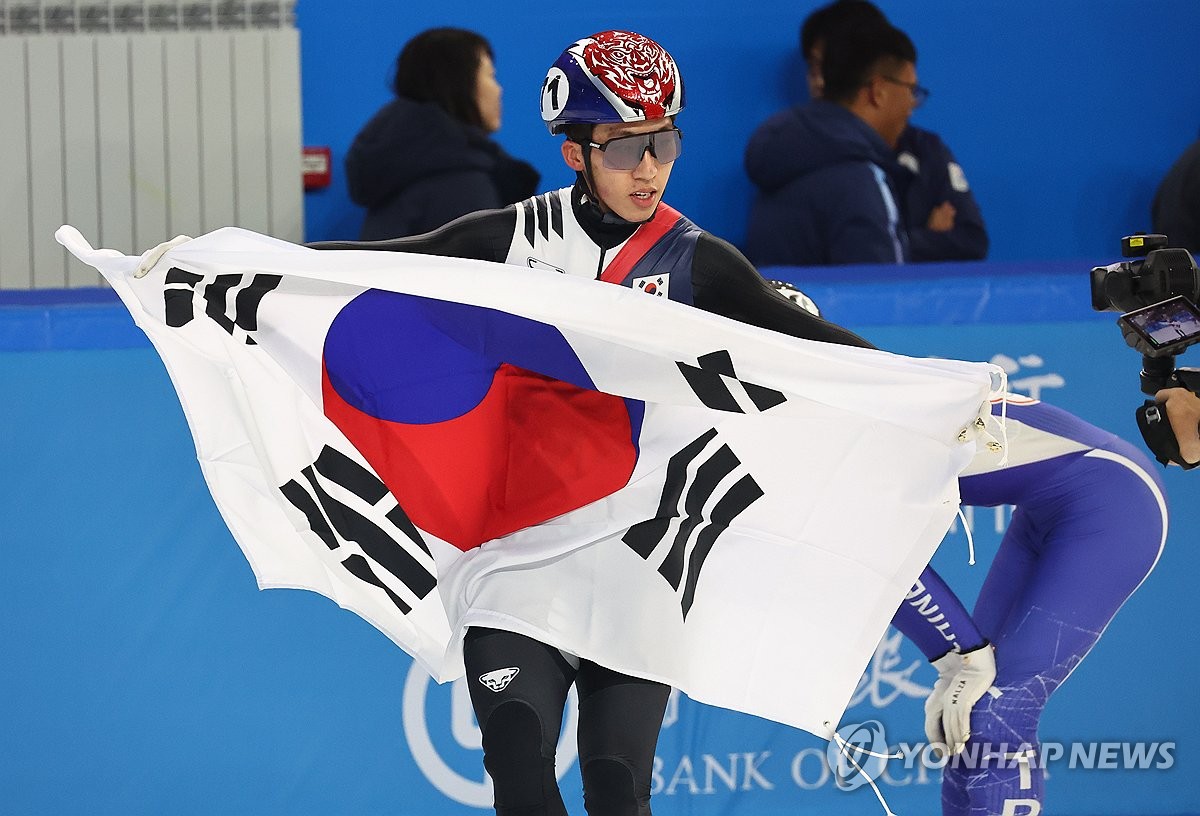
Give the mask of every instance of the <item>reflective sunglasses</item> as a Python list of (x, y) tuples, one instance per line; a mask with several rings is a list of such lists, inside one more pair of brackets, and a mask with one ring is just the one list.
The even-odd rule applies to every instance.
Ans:
[(603, 144), (588, 142), (589, 146), (602, 152), (602, 164), (606, 169), (622, 171), (631, 171), (640, 164), (647, 149), (658, 162), (665, 164), (673, 162), (681, 153), (682, 132), (677, 128), (615, 138)]

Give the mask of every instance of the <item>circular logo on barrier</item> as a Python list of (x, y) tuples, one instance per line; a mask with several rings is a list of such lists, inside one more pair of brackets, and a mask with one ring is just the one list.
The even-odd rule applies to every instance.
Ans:
[[(465, 678), (442, 685), (434, 684), (428, 674), (414, 661), (408, 673), (403, 694), (403, 727), (410, 751), (417, 765), (430, 783), (449, 798), (466, 805), (481, 808), (491, 808), (493, 801), (492, 784), (483, 767), (482, 736), (474, 718)], [(578, 700), (576, 690), (571, 688), (556, 757), (556, 775), (560, 780), (575, 762), (578, 754), (577, 744)]]
[(827, 750), (828, 764), (833, 771), (836, 785), (843, 790), (853, 790), (879, 777), (884, 771), (889, 752), (884, 727), (879, 721), (871, 720), (862, 723), (843, 726), (829, 743)]

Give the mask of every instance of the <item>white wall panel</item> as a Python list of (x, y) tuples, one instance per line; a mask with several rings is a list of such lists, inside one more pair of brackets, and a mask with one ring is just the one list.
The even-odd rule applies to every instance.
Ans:
[(33, 37), (28, 40), (25, 78), (28, 103), (30, 195), (31, 246), (33, 285), (40, 289), (66, 286), (66, 252), (53, 240), (53, 233), (65, 218), (62, 95), (62, 79), (59, 38)]
[(293, 3), (25, 2), (14, 17), (13, 4), (0, 1), (0, 251), (0, 288), (94, 286), (100, 282), (95, 273), (72, 262), (52, 238), (61, 223), (76, 225), (93, 244), (133, 254), (179, 234), (197, 235), (230, 224), (297, 241), (303, 237), (300, 125), (299, 35), (294, 26)]
[(132, 45), (130, 38), (120, 35), (102, 35), (97, 38), (96, 47), (97, 108), (99, 204), (100, 236), (84, 236), (95, 245), (130, 253), (142, 250), (135, 247), (133, 228), (131, 113), (130, 52)]
[[(266, 36), (261, 32), (239, 32), (231, 35), (233, 75), (232, 119), (234, 127), (234, 153), (236, 214), (238, 226), (261, 232), (269, 232), (271, 228), (269, 210), (271, 180), (268, 171), (268, 148), (269, 110), (267, 103), (266, 72)], [(298, 157), (296, 173), (300, 172)]]
[(132, 169), (133, 237), (134, 252), (141, 252), (173, 237), (167, 234), (168, 195), (167, 190), (164, 63), (163, 37), (152, 34), (146, 34), (130, 39), (130, 71), (131, 105), (130, 136)]
[(0, 288), (29, 288), (32, 283), (29, 158), (25, 65), (26, 44), (24, 38), (0, 37), (0, 76), (7, 79), (0, 82), (0, 162)]
[(271, 219), (270, 232), (276, 237), (299, 243), (304, 240), (303, 185), (301, 169), (301, 99), (299, 63), (299, 30), (284, 29), (266, 33), (267, 55), (267, 72), (269, 131), (269, 175), (272, 180), (270, 207)]
[(230, 111), (233, 83), (230, 38), (219, 35), (202, 40), (200, 51), (200, 80), (199, 84), (202, 188), (201, 195), (204, 231), (236, 225), (234, 181), (235, 177), (233, 127)]
[[(100, 208), (98, 166), (96, 53), (96, 37), (81, 35), (62, 40), (62, 74), (65, 222), (73, 225), (92, 240), (97, 240), (100, 233)], [(67, 286), (98, 286), (103, 281), (93, 269), (69, 255), (67, 270)]]
[(202, 213), (201, 156), (200, 150), (199, 51), (201, 39), (193, 34), (181, 33), (164, 35), (165, 59), (165, 72), (167, 92), (165, 101), (168, 193), (167, 204), (167, 233), (170, 238), (180, 234), (197, 235), (205, 231)]

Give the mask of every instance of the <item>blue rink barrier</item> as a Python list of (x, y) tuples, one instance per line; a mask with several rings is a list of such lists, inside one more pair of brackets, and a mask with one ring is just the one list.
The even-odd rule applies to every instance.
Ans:
[[(0, 814), (375, 814), (477, 816), (490, 811), (479, 741), (463, 687), (436, 685), (382, 634), (321, 596), (295, 591), (256, 592), (253, 575), (209, 498), (176, 396), (154, 351), (110, 292), (101, 289), (35, 294), (0, 293), (0, 487), (4, 569), (0, 570), (0, 690), (6, 703), (0, 727)], [(816, 270), (773, 268), (763, 273), (797, 283), (833, 320), (898, 353), (994, 361), (1008, 369), (1013, 389), (1054, 403), (1137, 443), (1138, 355), (1125, 346), (1111, 316), (1090, 312), (1086, 264), (978, 264)], [(1049, 761), (1047, 813), (1060, 816), (1200, 813), (1200, 713), (1193, 688), (1200, 664), (1186, 634), (1200, 607), (1192, 582), (1200, 568), (1193, 530), (1200, 528), (1200, 477), (1174, 469), (1164, 472), (1172, 511), (1171, 534), (1159, 565), (1047, 708), (1041, 735), (1064, 752)], [(674, 696), (656, 754), (653, 804), (657, 816), (777, 816), (883, 813), (869, 787), (839, 790), (824, 741), (790, 728)], [(892, 632), (881, 644), (841, 725), (876, 722), (902, 758), (889, 762), (878, 782), (896, 814), (914, 816), (939, 812), (938, 770), (923, 746), (923, 697), (936, 676), (914, 647)], [(1009, 515), (1002, 509), (967, 509), (980, 564), (968, 567), (965, 532), (956, 523), (933, 563), (969, 603), (975, 596)], [(563, 785), (573, 816), (583, 816), (572, 740), (562, 746)]]

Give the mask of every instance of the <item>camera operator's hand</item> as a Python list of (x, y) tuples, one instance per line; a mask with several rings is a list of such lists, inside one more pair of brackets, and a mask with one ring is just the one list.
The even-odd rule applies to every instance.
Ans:
[(1164, 403), (1171, 428), (1178, 442), (1179, 450), (1184, 462), (1193, 464), (1200, 461), (1200, 397), (1186, 389), (1177, 387), (1160, 390), (1155, 395), (1156, 400)]

